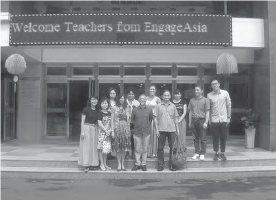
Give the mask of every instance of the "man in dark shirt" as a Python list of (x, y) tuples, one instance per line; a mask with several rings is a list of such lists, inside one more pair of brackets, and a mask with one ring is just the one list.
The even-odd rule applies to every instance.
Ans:
[[(196, 85), (195, 88), (195, 97), (191, 99), (188, 106), (189, 114), (189, 127), (191, 128), (194, 141), (195, 153), (195, 155), (191, 158), (194, 160), (200, 158), (198, 159), (203, 160), (205, 159), (206, 147), (206, 143), (205, 139), (206, 135), (206, 131), (209, 119), (210, 106), (209, 99), (206, 98), (202, 96), (203, 90), (202, 86)], [(199, 139), (201, 144), (200, 146), (199, 144)]]
[[(134, 126), (133, 135), (134, 140), (135, 156), (135, 165), (132, 171), (136, 171), (141, 168), (143, 171), (147, 171), (146, 163), (147, 155), (147, 149), (149, 144), (150, 136), (150, 131), (151, 123), (153, 119), (153, 114), (152, 109), (146, 106), (146, 97), (143, 93), (139, 98), (140, 105), (132, 110), (131, 120)], [(142, 162), (141, 159), (141, 155), (142, 157)]]

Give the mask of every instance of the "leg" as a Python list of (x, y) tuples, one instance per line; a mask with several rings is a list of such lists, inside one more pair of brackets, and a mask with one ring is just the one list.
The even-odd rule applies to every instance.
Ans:
[(206, 136), (206, 129), (203, 128), (203, 123), (204, 125), (205, 120), (201, 120), (199, 130), (199, 136), (201, 143), (201, 149), (200, 153), (201, 155), (205, 155), (206, 151), (206, 138), (205, 140)]
[(149, 144), (150, 136), (151, 135), (143, 135), (142, 146), (142, 165), (146, 165), (147, 153), (147, 149)]
[(221, 123), (220, 124), (220, 147), (221, 153), (224, 153), (225, 151), (226, 146), (227, 134), (227, 128), (229, 127), (227, 127), (225, 122)]
[(101, 170), (105, 170), (105, 165), (104, 164), (102, 150), (100, 149), (99, 148), (98, 152), (100, 163), (100, 168)]
[(169, 159), (169, 166), (171, 166), (171, 156), (173, 148), (173, 146), (175, 142), (176, 137), (176, 133), (174, 132), (169, 132), (171, 133), (167, 133), (168, 137), (168, 142), (170, 150)]
[(135, 154), (134, 152), (135, 158), (135, 165), (140, 166), (141, 164), (141, 158), (140, 160), (141, 156), (141, 152), (142, 138), (137, 136), (133, 135), (134, 142)]
[(121, 158), (122, 160), (121, 156), (122, 158), (121, 152), (118, 152), (117, 153), (116, 152), (118, 165), (117, 169), (118, 171), (121, 170), (122, 166), (121, 165)]
[(124, 162), (125, 160), (126, 151), (122, 151), (121, 164), (121, 169), (124, 170), (125, 170)]
[(194, 142), (195, 154), (200, 154), (199, 141), (199, 135), (198, 126), (197, 122), (193, 122), (193, 120), (191, 124), (191, 129), (193, 137)]
[(160, 167), (164, 168), (164, 149), (166, 138), (166, 132), (160, 132), (160, 136), (158, 138), (158, 147), (157, 156), (158, 164), (158, 168)]
[(218, 152), (219, 134), (218, 131), (219, 133), (218, 127), (218, 123), (211, 123), (211, 128), (213, 143), (213, 148), (215, 152)]

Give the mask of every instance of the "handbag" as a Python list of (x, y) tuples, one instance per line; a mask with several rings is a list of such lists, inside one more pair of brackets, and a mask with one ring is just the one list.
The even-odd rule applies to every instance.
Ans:
[(172, 167), (178, 170), (183, 169), (187, 169), (187, 161), (186, 163), (187, 155), (187, 149), (182, 143), (178, 136), (175, 139), (172, 151), (171, 159), (171, 163)]
[(102, 152), (103, 154), (107, 154), (111, 152), (111, 142), (109, 138), (110, 136), (106, 137), (105, 138), (103, 141), (103, 148)]

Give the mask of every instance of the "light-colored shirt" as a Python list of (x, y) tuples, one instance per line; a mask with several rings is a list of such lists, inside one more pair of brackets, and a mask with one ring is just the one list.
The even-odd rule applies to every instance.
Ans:
[(206, 117), (206, 113), (209, 109), (210, 111), (210, 106), (209, 99), (206, 98), (202, 96), (201, 95), (198, 99), (195, 97), (191, 99), (188, 106), (188, 110), (191, 112), (192, 116), (192, 118), (197, 119), (202, 119)]
[(210, 101), (210, 121), (213, 122), (217, 123), (220, 122), (227, 122), (227, 118), (230, 117), (231, 117), (229, 112), (228, 114), (226, 110), (231, 109), (231, 101), (229, 93), (225, 90), (220, 89), (217, 93), (213, 91), (213, 92), (208, 93), (207, 97)]
[(128, 99), (126, 100), (130, 110), (130, 117), (132, 112), (132, 111), (134, 107), (138, 107), (140, 105), (139, 101), (135, 100), (137, 99), (132, 99), (134, 100), (130, 102)]
[(176, 132), (175, 121), (178, 117), (179, 116), (175, 105), (171, 102), (170, 102), (167, 104), (164, 103), (164, 102), (160, 102), (162, 103), (156, 105), (154, 112), (154, 115), (157, 119), (157, 123), (159, 131), (166, 132)]

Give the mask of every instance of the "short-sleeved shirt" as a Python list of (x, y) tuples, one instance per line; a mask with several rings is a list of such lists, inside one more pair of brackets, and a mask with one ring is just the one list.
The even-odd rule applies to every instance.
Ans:
[(175, 124), (175, 120), (179, 117), (176, 107), (172, 102), (170, 102), (167, 104), (166, 104), (162, 101), (161, 103), (156, 105), (154, 112), (154, 115), (157, 119), (158, 127), (159, 131), (168, 132), (175, 132), (176, 130)]
[(180, 102), (176, 103), (172, 101), (172, 102), (176, 107), (178, 114), (180, 117), (183, 115), (183, 107), (186, 103), (186, 101), (182, 99), (181, 98)]
[(213, 122), (217, 123), (220, 122), (227, 122), (227, 118), (230, 117), (230, 113), (227, 113), (227, 108), (231, 108), (231, 99), (229, 93), (225, 90), (220, 89), (217, 93), (213, 92), (208, 93), (207, 97), (210, 101), (210, 108), (211, 106), (210, 113), (210, 121)]
[(151, 130), (151, 123), (153, 119), (153, 113), (152, 109), (146, 106), (138, 106), (133, 109), (131, 117), (131, 120), (134, 125), (134, 129), (133, 134), (137, 136), (148, 135), (150, 134)]
[(191, 99), (188, 106), (188, 110), (191, 112), (192, 116), (192, 118), (197, 119), (202, 119), (206, 117), (206, 113), (209, 109), (210, 111), (210, 103), (208, 99), (202, 96), (201, 97), (197, 99), (195, 97)]
[(82, 112), (82, 114), (86, 116), (85, 119), (85, 123), (92, 124), (97, 124), (98, 119), (99, 115), (99, 114), (98, 110), (93, 110), (89, 107), (85, 107)]

